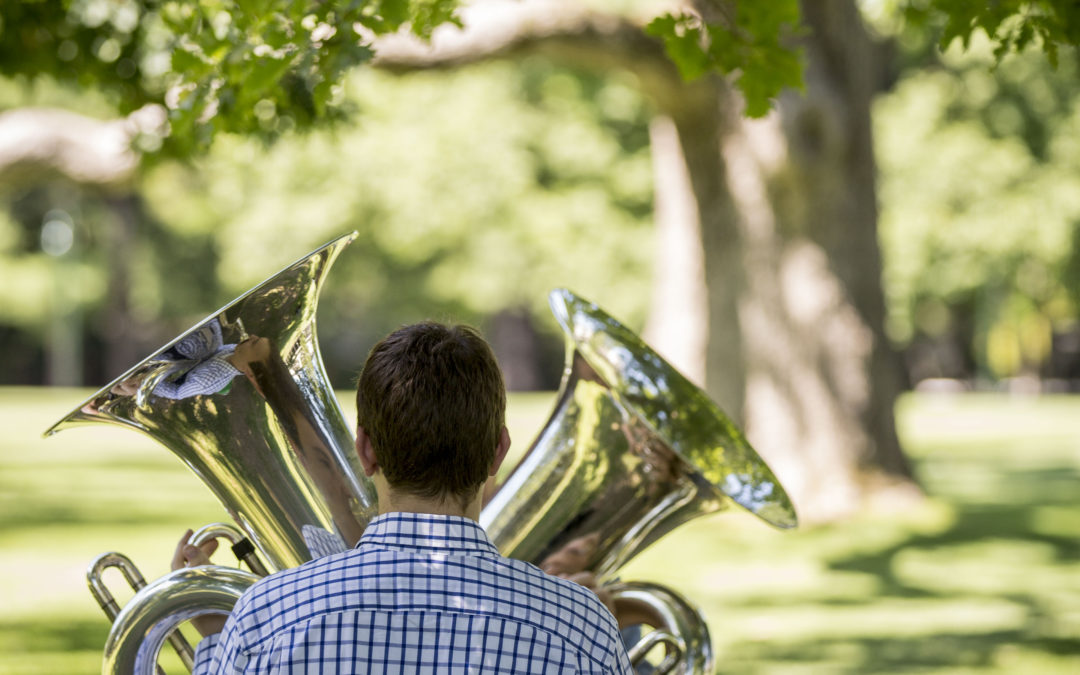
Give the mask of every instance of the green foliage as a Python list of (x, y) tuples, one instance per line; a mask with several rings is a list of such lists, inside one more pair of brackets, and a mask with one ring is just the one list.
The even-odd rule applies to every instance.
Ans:
[[(529, 311), (542, 331), (556, 333), (545, 300), (550, 288), (566, 285), (599, 302), (632, 325), (642, 325), (649, 296), (652, 236), (652, 170), (648, 147), (649, 110), (630, 75), (616, 72), (602, 76), (558, 69), (542, 59), (516, 64), (501, 62), (453, 72), (433, 72), (397, 77), (365, 68), (351, 72), (344, 103), (364, 111), (358, 122), (304, 133), (286, 132), (273, 145), (240, 133), (220, 133), (208, 152), (180, 161), (163, 158), (144, 166), (136, 181), (142, 209), (121, 262), (112, 253), (119, 222), (105, 193), (64, 183), (4, 190), (0, 236), (0, 327), (40, 344), (64, 306), (79, 315), (92, 345), (109, 333), (105, 318), (118, 312), (131, 319), (142, 349), (151, 350), (196, 320), (323, 242), (355, 229), (361, 236), (341, 259), (329, 281), (319, 322), (326, 360), (335, 378), (345, 383), (369, 344), (399, 324), (423, 318), (450, 318), (482, 324), (502, 310)], [(44, 254), (40, 240), (43, 222), (51, 209), (63, 209), (74, 222), (74, 248), (59, 259)], [(75, 106), (38, 81), (40, 94), (22, 99), (0, 86), (0, 101), (15, 105), (44, 99)], [(126, 291), (110, 291), (110, 284), (127, 275)]]
[(890, 334), (903, 346), (922, 336), (934, 339), (949, 337), (967, 343), (982, 374), (996, 378), (1038, 372), (1049, 356), (1052, 334), (1075, 326), (1079, 306), (1075, 284), (1070, 284), (1065, 272), (1076, 265), (1076, 239), (1080, 224), (1076, 109), (1080, 102), (1075, 63), (1067, 61), (1053, 71), (1041, 55), (1030, 50), (996, 64), (985, 39), (975, 39), (964, 54), (956, 47), (944, 53), (943, 68), (911, 71), (875, 108), (875, 133), (880, 174), (881, 232)]
[[(167, 105), (172, 130), (167, 138), (145, 137), (138, 139), (140, 150), (155, 152), (163, 145), (169, 152), (185, 156), (205, 151), (215, 134), (229, 131), (271, 140), (292, 129), (340, 119), (352, 112), (342, 86), (348, 70), (372, 58), (372, 38), (406, 28), (424, 39), (438, 26), (455, 22), (456, 0), (99, 0), (38, 0), (5, 4), (0, 27), (0, 62), (8, 75), (47, 76), (85, 88), (106, 90), (118, 112), (126, 113), (152, 101)], [(648, 31), (664, 40), (671, 57), (688, 79), (715, 70), (736, 76), (750, 115), (759, 116), (769, 110), (770, 100), (785, 86), (801, 86), (802, 63), (798, 50), (787, 46), (799, 21), (798, 0), (762, 3), (738, 3), (724, 21), (704, 21), (688, 14), (664, 15), (651, 22)]]
[(48, 76), (85, 88), (102, 88), (111, 94), (116, 105), (125, 112), (138, 107), (161, 93), (162, 55), (167, 59), (167, 45), (151, 37), (149, 13), (145, 4), (133, 0), (32, 0), (28, 2), (5, 2), (0, 20), (0, 59), (5, 75)]
[(798, 0), (780, 0), (769, 2), (745, 2), (731, 3), (730, 15), (719, 21), (708, 21), (693, 13), (666, 13), (654, 19), (647, 27), (647, 32), (663, 41), (667, 53), (685, 79), (692, 80), (714, 71), (732, 75), (746, 102), (745, 113), (751, 117), (762, 117), (771, 107), (771, 101), (786, 87), (802, 89), (803, 60), (801, 50), (790, 45), (798, 31), (800, 14)]
[(1072, 0), (996, 0), (992, 2), (977, 0), (907, 0), (902, 4), (906, 19), (921, 29), (932, 24), (940, 33), (940, 45), (943, 50), (957, 40), (967, 49), (975, 33), (980, 30), (991, 40), (995, 57), (1000, 60), (1005, 54), (1022, 52), (1031, 46), (1037, 46), (1043, 50), (1052, 64), (1057, 65), (1059, 51), (1063, 48), (1080, 44), (1080, 6)]
[[(341, 84), (347, 70), (371, 59), (371, 38), (407, 27), (424, 38), (437, 26), (452, 21), (456, 0), (383, 0), (336, 2), (317, 0), (146, 0), (40, 0), (24, 3), (6, 3), (0, 31), (0, 60), (8, 74), (51, 75), (84, 87), (101, 87), (112, 94), (121, 113), (152, 101), (165, 102), (173, 131), (166, 141), (170, 151), (184, 155), (206, 148), (216, 132), (237, 132), (270, 139), (294, 127), (307, 127), (317, 120), (339, 119), (347, 112)], [(162, 139), (143, 139), (146, 150), (156, 150)]]
[(349, 100), (364, 112), (359, 124), (305, 134), (287, 134), (271, 147), (237, 135), (221, 135), (210, 152), (196, 161), (193, 171), (171, 162), (149, 169), (144, 182), (147, 203), (169, 231), (209, 232), (219, 256), (207, 272), (222, 301), (234, 296), (313, 247), (354, 228), (361, 235), (337, 263), (327, 285), (319, 321), (326, 359), (335, 378), (355, 367), (361, 352), (396, 325), (423, 318), (454, 319), (481, 323), (503, 309), (526, 308), (540, 327), (555, 332), (545, 300), (549, 289), (565, 284), (636, 326), (643, 322), (649, 296), (652, 194), (647, 125), (649, 111), (628, 76), (601, 77), (557, 69), (540, 60), (520, 64), (494, 63), (449, 73), (421, 73), (399, 77), (362, 69), (348, 78)]
[[(50, 75), (83, 87), (99, 87), (111, 93), (117, 109), (124, 113), (151, 101), (164, 101), (169, 109), (173, 132), (165, 142), (171, 151), (186, 155), (206, 148), (214, 134), (223, 130), (271, 139), (293, 128), (307, 128), (317, 121), (340, 119), (350, 111), (342, 86), (347, 70), (372, 58), (371, 38), (405, 28), (426, 39), (439, 24), (454, 23), (458, 0), (140, 0), (36, 0), (5, 4), (0, 26), (0, 61), (9, 75)], [(799, 0), (775, 0), (768, 2), (722, 2), (710, 4), (711, 14), (665, 13), (652, 20), (646, 31), (662, 40), (670, 57), (687, 80), (715, 71), (733, 76), (746, 101), (746, 114), (757, 117), (767, 113), (772, 99), (785, 87), (802, 88), (803, 59), (793, 44), (799, 30)], [(965, 0), (897, 0), (911, 26), (937, 26), (944, 46), (957, 39), (967, 46), (976, 30), (989, 34), (998, 56), (1039, 43), (1054, 63), (1061, 46), (1075, 44), (1080, 36), (1080, 7), (1069, 0), (1003, 0), (987, 3)], [(156, 150), (163, 139), (142, 138), (143, 150)]]

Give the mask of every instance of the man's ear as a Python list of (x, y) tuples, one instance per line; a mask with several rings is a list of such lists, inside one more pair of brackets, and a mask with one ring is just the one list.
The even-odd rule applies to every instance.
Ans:
[(366, 432), (362, 427), (358, 427), (356, 441), (356, 451), (366, 476), (371, 477), (379, 468), (370, 439)]
[(502, 463), (505, 458), (511, 443), (511, 441), (507, 427), (503, 426), (501, 430), (499, 440), (497, 445), (495, 458), (491, 469), (489, 473), (490, 476), (495, 476)]

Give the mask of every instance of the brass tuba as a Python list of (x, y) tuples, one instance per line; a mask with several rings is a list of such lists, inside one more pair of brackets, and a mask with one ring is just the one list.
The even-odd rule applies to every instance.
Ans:
[(566, 363), (555, 407), (548, 421), (519, 464), (483, 510), (480, 521), (498, 548), (508, 556), (538, 563), (571, 542), (586, 541), (591, 552), (587, 567), (601, 577), (609, 576), (647, 546), (687, 520), (737, 504), (780, 529), (796, 526), (795, 511), (778, 480), (719, 407), (629, 330), (595, 305), (562, 288), (551, 293), (548, 300), (567, 341)]
[[(375, 490), (363, 473), (353, 447), (353, 436), (325, 374), (314, 329), (318, 296), (331, 264), (357, 234), (353, 233), (336, 239), (290, 265), (182, 334), (96, 393), (46, 431), (46, 435), (86, 422), (116, 424), (143, 432), (169, 449), (209, 487), (237, 525), (204, 527), (194, 538), (223, 536), (234, 541), (233, 552), (258, 574), (218, 566), (176, 571), (142, 588), (137, 570), (132, 584), (139, 592), (119, 613), (100, 580), (101, 571), (117, 558), (107, 554), (87, 572), (91, 590), (114, 624), (106, 644), (103, 672), (152, 672), (162, 640), (175, 626), (202, 613), (227, 613), (245, 588), (262, 575), (354, 546), (377, 509)], [(190, 662), (190, 649), (174, 636), (170, 637), (186, 664)]]
[[(139, 430), (165, 445), (205, 482), (237, 524), (205, 527), (197, 536), (226, 536), (254, 573), (218, 566), (177, 570), (143, 587), (122, 610), (105, 609), (114, 621), (106, 646), (103, 673), (152, 673), (161, 644), (182, 622), (204, 613), (227, 613), (236, 599), (258, 576), (353, 546), (377, 510), (374, 490), (357, 462), (351, 433), (326, 377), (315, 336), (315, 312), (321, 285), (338, 254), (356, 237), (355, 232), (331, 242), (289, 266), (192, 328), (96, 393), (48, 430), (47, 435), (79, 423), (109, 422)], [(795, 512), (775, 477), (717, 406), (618, 322), (590, 304), (563, 290), (551, 294), (551, 306), (568, 339), (566, 368), (553, 413), (522, 460), (483, 509), (481, 523), (504, 555), (539, 563), (568, 546), (586, 546), (589, 570), (609, 584), (617, 609), (656, 629), (631, 651), (639, 659), (654, 645), (663, 645), (667, 656), (656, 672), (711, 673), (713, 656), (705, 619), (682, 596), (656, 584), (620, 582), (613, 577), (620, 567), (652, 542), (688, 519), (738, 503), (777, 527), (795, 526)]]
[(641, 656), (657, 641), (665, 645), (668, 655), (657, 672), (712, 673), (713, 655), (704, 618), (674, 591), (659, 586), (621, 583), (613, 577), (625, 563), (671, 530), (693, 518), (737, 504), (776, 527), (788, 529), (798, 524), (795, 512), (780, 482), (719, 407), (701, 390), (660, 357), (636, 335), (595, 305), (562, 288), (549, 294), (549, 304), (565, 336), (567, 360), (552, 415), (509, 477), (482, 510), (480, 522), (502, 554), (540, 565), (569, 546), (585, 555), (585, 568), (610, 585), (616, 606), (641, 610), (656, 630), (630, 651), (632, 656)]

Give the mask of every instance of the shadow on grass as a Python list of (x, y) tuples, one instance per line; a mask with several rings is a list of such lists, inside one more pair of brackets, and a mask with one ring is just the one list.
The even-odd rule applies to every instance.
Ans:
[[(950, 457), (941, 462), (948, 465), (948, 479), (929, 483), (928, 489), (940, 488), (955, 514), (950, 527), (931, 533), (914, 532), (881, 548), (828, 555), (822, 561), (828, 571), (868, 574), (878, 581), (876, 593), (863, 597), (816, 597), (805, 608), (811, 615), (817, 607), (861, 608), (885, 601), (928, 601), (928, 606), (979, 607), (989, 603), (1011, 608), (1015, 628), (960, 621), (955, 625), (928, 624), (926, 632), (918, 635), (872, 636), (837, 636), (825, 634), (775, 642), (740, 641), (732, 644), (721, 660), (720, 673), (767, 672), (771, 669), (836, 673), (862, 673), (945, 672), (975, 670), (1035, 673), (1080, 672), (1080, 636), (1069, 600), (1080, 595), (1080, 581), (1072, 583), (1080, 557), (1080, 536), (1069, 536), (1080, 527), (1080, 473), (1070, 464), (1023, 469), (1012, 466), (994, 466), (989, 475), (986, 461)], [(1066, 526), (1061, 534), (1034, 530), (1042, 508), (1056, 509)], [(990, 491), (979, 490), (971, 497), (960, 491), (949, 495), (948, 487), (965, 484), (965, 471), (970, 469)], [(757, 605), (783, 606), (783, 597), (752, 599)], [(933, 467), (935, 460), (924, 460), (920, 468), (940, 477), (943, 466)]]
[(883, 594), (903, 596), (926, 595), (924, 591), (910, 586), (897, 578), (895, 560), (898, 553), (915, 550), (937, 551), (944, 548), (990, 541), (1013, 541), (1024, 544), (1039, 543), (1050, 546), (1055, 552), (1055, 559), (1061, 563), (1071, 563), (1080, 560), (1080, 540), (1071, 537), (1034, 533), (1031, 527), (1038, 506), (992, 505), (957, 505), (955, 524), (946, 531), (931, 535), (916, 535), (887, 548), (829, 561), (829, 568), (841, 571), (856, 571), (872, 574), (885, 583)]
[[(756, 544), (751, 554), (767, 564), (795, 553), (798, 564), (776, 569), (813, 569), (813, 584), (758, 584), (750, 571), (752, 590), (722, 600), (748, 629), (730, 633), (718, 657), (720, 673), (902, 673), (915, 672), (1080, 673), (1080, 481), (1076, 445), (1050, 444), (1018, 434), (987, 440), (947, 439), (918, 454), (917, 468), (928, 491), (948, 504), (951, 520), (914, 532), (889, 520), (888, 535), (848, 545), (866, 531), (866, 523), (838, 524), (819, 537), (813, 530), (792, 534), (805, 540)], [(103, 464), (72, 462), (53, 468), (47, 481), (32, 466), (0, 466), (0, 536), (80, 525), (118, 529), (138, 525), (181, 528), (194, 518), (186, 505), (204, 487), (184, 472), (170, 472), (168, 456), (159, 461), (125, 456)], [(96, 673), (109, 626), (103, 615), (86, 620), (41, 616), (0, 620), (0, 673)], [(701, 551), (738, 550), (738, 535), (728, 542), (722, 532)], [(856, 578), (855, 588), (837, 594), (833, 585)], [(1060, 426), (1070, 425), (1080, 408), (1069, 407)], [(69, 656), (81, 659), (75, 668), (60, 660)], [(996, 619), (985, 620), (984, 611), (999, 612)], [(752, 623), (762, 620), (770, 624), (759, 631)], [(207, 512), (221, 509), (210, 500)]]
[(1028, 654), (1028, 664), (1058, 665), (1057, 673), (1080, 654), (1080, 641), (1029, 637), (1020, 631), (999, 631), (974, 635), (968, 634), (907, 638), (855, 638), (815, 639), (783, 644), (768, 644), (740, 643), (726, 656), (729, 665), (719, 667), (719, 673), (764, 672), (784, 666), (807, 666), (811, 664), (823, 664), (813, 672), (831, 673), (893, 673), (924, 672), (930, 669), (955, 668), (990, 668), (1009, 658), (1012, 653)]

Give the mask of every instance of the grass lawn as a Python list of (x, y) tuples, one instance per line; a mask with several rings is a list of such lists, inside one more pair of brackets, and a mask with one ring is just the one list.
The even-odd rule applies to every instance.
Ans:
[[(738, 511), (704, 517), (679, 529), (628, 565), (620, 576), (656, 581), (684, 593), (706, 613), (722, 673), (1078, 673), (1080, 664), (1080, 397), (1013, 398), (969, 393), (957, 396), (909, 395), (896, 409), (903, 441), (931, 498), (910, 512), (867, 516), (845, 524), (781, 533)], [(224, 512), (205, 487), (166, 450), (134, 432), (98, 425), (70, 430), (43, 441), (39, 434), (86, 397), (88, 390), (0, 389), (0, 610), (0, 673), (99, 673), (108, 623), (85, 588), (85, 567), (98, 553), (116, 548), (133, 558), (150, 580), (164, 573), (175, 542), (184, 529), (224, 518)], [(517, 448), (526, 447), (549, 413), (550, 395), (512, 396), (509, 423)], [(121, 603), (131, 596), (113, 579)]]

